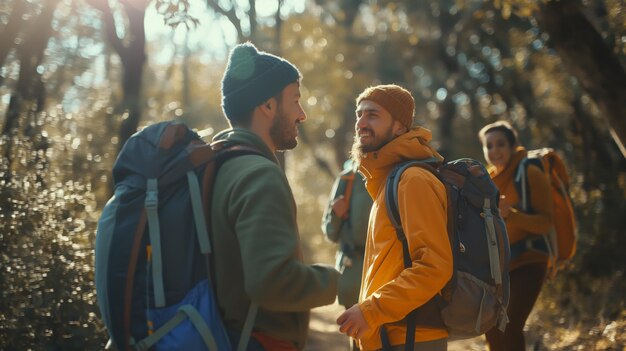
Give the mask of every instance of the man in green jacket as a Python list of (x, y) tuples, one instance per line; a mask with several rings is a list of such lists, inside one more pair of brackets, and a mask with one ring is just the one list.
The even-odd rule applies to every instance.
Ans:
[(258, 50), (250, 42), (236, 46), (231, 52), (222, 82), (222, 108), (231, 128), (218, 133), (214, 138), (255, 148), (263, 154), (233, 157), (222, 164), (216, 176), (211, 207), (214, 254), (214, 273), (218, 304), (225, 324), (232, 333), (231, 340), (236, 345), (251, 303), (257, 303), (259, 307), (254, 323), (251, 341), (248, 349), (283, 350), (303, 350), (307, 334), (310, 308), (333, 303), (336, 297), (339, 273), (330, 266), (304, 264), (296, 219), (296, 206), (288, 181), (275, 156), (275, 152), (292, 149), (297, 145), (297, 125), (305, 120), (306, 116), (300, 104), (300, 74), (296, 67), (284, 59)]
[(372, 204), (372, 200), (366, 189), (362, 175), (357, 174), (358, 166), (351, 159), (344, 163), (344, 168), (336, 178), (328, 200), (328, 204), (323, 215), (321, 228), (327, 239), (338, 244), (335, 267), (342, 272), (342, 279), (338, 291), (338, 302), (348, 309), (358, 302), (363, 264), (363, 257), (367, 235), (369, 214)]
[[(367, 191), (361, 174), (357, 174), (358, 165), (350, 159), (344, 163), (344, 168), (336, 178), (328, 200), (328, 205), (323, 214), (321, 228), (327, 239), (338, 244), (335, 266), (342, 274), (342, 278), (338, 287), (338, 302), (347, 309), (358, 303), (362, 272), (365, 247), (367, 236), (369, 214), (372, 204), (372, 200)], [(357, 344), (351, 341), (351, 350), (358, 350)]]

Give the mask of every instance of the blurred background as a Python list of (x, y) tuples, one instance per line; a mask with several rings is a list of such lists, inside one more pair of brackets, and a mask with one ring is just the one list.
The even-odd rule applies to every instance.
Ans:
[(333, 263), (335, 246), (325, 241), (320, 229), (321, 218), (334, 177), (347, 157), (353, 138), (355, 98), (366, 86), (382, 83), (397, 83), (409, 89), (415, 96), (417, 123), (434, 131), (434, 146), (448, 159), (470, 157), (484, 161), (477, 133), (483, 125), (501, 119), (510, 121), (520, 132), (521, 143), (529, 148), (554, 147), (566, 161), (572, 180), (570, 191), (578, 218), (578, 252), (570, 267), (545, 286), (528, 335), (534, 350), (623, 350), (626, 346), (625, 278), (626, 218), (626, 12), (622, 0), (444, 0), (438, 1), (318, 0), (2, 0), (0, 9), (0, 350), (98, 350), (106, 343), (106, 333), (98, 317), (93, 276), (93, 249), (98, 215), (112, 192), (111, 167), (121, 146), (135, 131), (156, 122), (177, 119), (211, 135), (227, 127), (220, 108), (220, 81), (231, 46), (249, 40), (261, 49), (288, 58), (303, 73), (302, 102), (309, 119), (301, 126), (299, 147), (284, 154), (284, 166), (297, 200), (300, 229), (307, 261)]

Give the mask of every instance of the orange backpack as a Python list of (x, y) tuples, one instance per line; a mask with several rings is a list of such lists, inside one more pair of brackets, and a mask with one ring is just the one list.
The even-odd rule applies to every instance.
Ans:
[(569, 195), (569, 178), (563, 160), (551, 147), (529, 151), (526, 159), (521, 161), (515, 181), (521, 201), (523, 211), (532, 213), (529, 200), (530, 196), (530, 191), (527, 179), (527, 169), (530, 164), (537, 166), (549, 175), (553, 202), (553, 215), (554, 227), (549, 236), (548, 245), (548, 253), (550, 257), (552, 274), (565, 265), (573, 256), (576, 250), (576, 221), (571, 199)]

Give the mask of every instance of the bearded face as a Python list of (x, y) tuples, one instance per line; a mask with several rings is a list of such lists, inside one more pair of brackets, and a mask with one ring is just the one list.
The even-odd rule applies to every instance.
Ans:
[(380, 105), (372, 101), (364, 100), (359, 103), (356, 112), (357, 120), (355, 124), (355, 137), (351, 152), (352, 158), (355, 162), (359, 163), (367, 153), (378, 150), (395, 138), (400, 127), (399, 123), (394, 120), (389, 112)]
[(389, 142), (394, 139), (393, 127), (390, 127), (386, 130), (380, 131), (379, 133), (375, 133), (375, 131), (366, 128), (359, 130), (355, 136), (351, 151), (352, 158), (355, 162), (359, 163), (367, 153), (379, 150), (381, 148)]
[(297, 146), (297, 137), (298, 133), (297, 128), (298, 120), (291, 120), (284, 113), (281, 108), (279, 108), (276, 116), (270, 128), (270, 135), (277, 151), (291, 150)]
[(276, 150), (278, 151), (291, 150), (297, 146), (298, 124), (305, 120), (306, 116), (300, 104), (300, 92), (298, 83), (292, 83), (283, 90), (281, 97), (278, 102), (276, 114), (270, 128), (270, 136)]

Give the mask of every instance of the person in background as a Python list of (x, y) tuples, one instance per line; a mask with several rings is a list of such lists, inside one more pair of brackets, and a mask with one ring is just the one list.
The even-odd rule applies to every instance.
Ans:
[(504, 333), (494, 328), (485, 334), (491, 351), (525, 351), (525, 342), (523, 328), (539, 294), (546, 276), (548, 260), (544, 238), (551, 231), (553, 218), (553, 204), (549, 179), (541, 169), (533, 165), (529, 165), (527, 171), (530, 194), (530, 203), (534, 213), (526, 213), (521, 210), (520, 197), (515, 185), (515, 178), (520, 163), (527, 155), (526, 149), (519, 145), (516, 131), (508, 122), (500, 121), (484, 126), (478, 134), (483, 147), (484, 156), (489, 165), (490, 176), (500, 191), (501, 197), (499, 204), (501, 215), (505, 221), (511, 248), (510, 277), (510, 298), (507, 312), (509, 321)]
[[(337, 318), (337, 322), (340, 326), (340, 331), (358, 340), (361, 350), (380, 350), (385, 343), (393, 350), (404, 350), (408, 339), (410, 350), (446, 351), (448, 332), (444, 327), (417, 327), (412, 335), (408, 335), (406, 317), (412, 311), (430, 302), (452, 277), (453, 259), (447, 229), (447, 198), (445, 186), (428, 170), (418, 167), (411, 167), (402, 173), (398, 189), (398, 208), (407, 241), (412, 266), (405, 269), (403, 247), (388, 216), (385, 198), (385, 183), (388, 175), (395, 166), (406, 161), (434, 158), (443, 159), (429, 144), (433, 134), (423, 127), (412, 127), (414, 112), (414, 99), (406, 89), (396, 85), (379, 85), (365, 89), (356, 99), (355, 141), (352, 151), (353, 158), (359, 165), (359, 172), (365, 176), (367, 190), (374, 201), (369, 222), (359, 303), (349, 308)], [(432, 317), (439, 317), (438, 309)]]
[[(328, 200), (328, 204), (323, 215), (321, 228), (327, 239), (338, 244), (335, 267), (342, 273), (341, 283), (338, 289), (338, 302), (347, 309), (357, 303), (361, 281), (363, 262), (369, 215), (372, 204), (372, 200), (366, 190), (362, 176), (357, 173), (358, 166), (351, 160), (347, 160), (344, 164), (344, 168), (336, 178)], [(352, 348), (356, 349), (357, 345), (353, 343)]]

